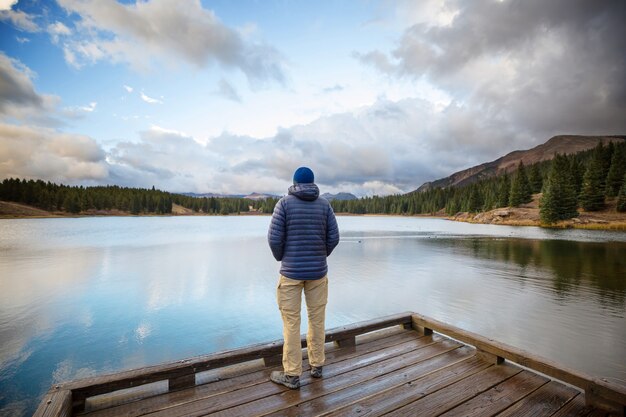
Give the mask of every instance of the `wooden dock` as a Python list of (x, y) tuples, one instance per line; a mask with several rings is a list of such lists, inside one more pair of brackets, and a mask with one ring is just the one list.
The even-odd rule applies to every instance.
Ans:
[(626, 389), (563, 367), (518, 349), (413, 313), (405, 313), (327, 331), (327, 359), (322, 380), (309, 377), (306, 361), (299, 390), (291, 390), (268, 381), (270, 371), (280, 369), (281, 341), (253, 346), (140, 369), (64, 383), (51, 387), (35, 413), (35, 417), (74, 416), (96, 417), (117, 416), (185, 416), (501, 416), (624, 416), (626, 405)]

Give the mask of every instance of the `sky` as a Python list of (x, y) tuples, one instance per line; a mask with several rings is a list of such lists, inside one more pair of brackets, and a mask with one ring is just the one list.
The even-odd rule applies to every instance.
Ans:
[(626, 135), (626, 1), (538, 0), (291, 1), (287, 0), (229, 1), (171, 0), (129, 1), (103, 0), (0, 0), (0, 178), (19, 177), (76, 185), (114, 184), (179, 192), (244, 194), (253, 192), (285, 194), (297, 166), (310, 166), (322, 192), (350, 192), (359, 196), (404, 193), (418, 188), (421, 184), (496, 158), (516, 149), (529, 149), (559, 134)]

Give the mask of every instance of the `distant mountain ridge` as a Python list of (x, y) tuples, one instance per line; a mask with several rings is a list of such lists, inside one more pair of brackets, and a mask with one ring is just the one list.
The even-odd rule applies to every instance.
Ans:
[(555, 154), (572, 154), (591, 149), (600, 142), (604, 144), (626, 140), (626, 136), (617, 135), (597, 136), (563, 135), (553, 137), (546, 142), (531, 149), (514, 151), (493, 161), (481, 164), (455, 173), (447, 177), (423, 184), (413, 192), (421, 192), (436, 188), (444, 188), (452, 186), (462, 186), (471, 184), (487, 178), (493, 177), (506, 172), (509, 173), (515, 171), (521, 160), (527, 166), (539, 162), (553, 159)]
[(185, 193), (179, 193), (179, 194), (191, 197), (202, 198), (240, 198), (254, 200), (263, 200), (269, 198), (279, 198), (279, 196), (274, 195), (270, 194), (266, 194), (258, 193), (254, 192), (250, 194), (230, 194), (208, 193), (194, 193), (189, 192)]
[(325, 193), (320, 196), (330, 201), (335, 200), (356, 200), (357, 198), (356, 196), (350, 193), (342, 192), (335, 194)]
[[(279, 199), (281, 196), (270, 194), (258, 193), (254, 192), (250, 194), (230, 194), (208, 193), (194, 193), (189, 192), (185, 193), (179, 193), (179, 194), (191, 197), (202, 198), (240, 198), (254, 200), (264, 200), (270, 198)], [(345, 192), (341, 192), (336, 194), (325, 193), (320, 195), (330, 201), (335, 200), (354, 200), (358, 199), (355, 195)]]

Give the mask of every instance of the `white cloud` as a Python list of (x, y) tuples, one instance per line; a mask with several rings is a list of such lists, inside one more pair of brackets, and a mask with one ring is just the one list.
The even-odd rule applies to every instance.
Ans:
[(105, 153), (94, 140), (86, 136), (62, 133), (47, 128), (11, 125), (0, 122), (0, 178), (14, 177), (25, 178), (40, 178), (63, 183), (76, 183), (91, 180), (105, 180), (108, 176), (108, 169), (105, 159)]
[(11, 10), (12, 6), (16, 4), (17, 4), (18, 0), (0, 0), (0, 10)]
[(132, 93), (134, 89), (132, 89), (134, 88), (127, 85), (124, 85), (123, 87), (128, 93)]
[(141, 92), (140, 95), (142, 100), (150, 104), (163, 104), (163, 101), (160, 100), (155, 98), (150, 97)]
[(22, 44), (30, 42), (30, 40), (29, 38), (16, 36), (17, 43), (18, 42)]
[(129, 63), (134, 69), (145, 70), (157, 65), (171, 65), (181, 60), (198, 67), (213, 63), (240, 70), (254, 83), (272, 80), (283, 82), (282, 57), (272, 46), (246, 40), (236, 31), (224, 25), (211, 10), (204, 9), (198, 0), (182, 2), (174, 0), (157, 0), (127, 4), (121, 4), (114, 0), (60, 0), (59, 4), (69, 12), (78, 14), (81, 18), (76, 24), (83, 29), (64, 45), (70, 51), (65, 53), (70, 64), (78, 67), (105, 59), (114, 62)]
[(77, 106), (64, 108), (61, 113), (65, 118), (72, 119), (79, 119), (84, 118), (85, 114), (94, 112), (97, 106), (97, 102), (91, 102), (85, 106)]
[(344, 90), (344, 88), (342, 85), (336, 84), (335, 85), (331, 87), (327, 87), (323, 89), (323, 92), (326, 93), (330, 93), (339, 92)]
[(93, 112), (95, 109), (97, 105), (97, 102), (90, 102), (89, 105), (80, 107), (80, 109), (86, 112)]
[(13, 5), (17, 4), (17, 1), (9, 0), (1, 0), (0, 7), (0, 22), (2, 20), (11, 22), (17, 29), (29, 32), (37, 32), (41, 30), (34, 21), (35, 17), (22, 11), (12, 9)]
[(382, 99), (373, 105), (351, 112), (320, 118), (309, 124), (281, 130), (275, 136), (263, 139), (225, 134), (203, 141), (182, 132), (157, 126), (140, 133), (140, 142), (125, 142), (117, 144), (108, 156), (115, 179), (124, 184), (145, 187), (156, 183), (161, 188), (176, 191), (243, 193), (255, 191), (283, 194), (297, 166), (308, 165), (315, 171), (317, 181), (323, 190), (332, 192), (347, 191), (362, 195), (398, 193), (413, 190), (426, 181), (484, 161), (485, 155), (500, 156), (497, 141), (486, 141), (480, 148), (475, 146), (478, 134), (489, 130), (504, 131), (501, 126), (482, 126), (474, 113), (453, 104), (438, 112), (431, 103), (415, 99), (393, 102)]
[(50, 24), (47, 29), (51, 37), (53, 43), (58, 43), (61, 36), (71, 36), (72, 32), (66, 25), (58, 21), (53, 24)]

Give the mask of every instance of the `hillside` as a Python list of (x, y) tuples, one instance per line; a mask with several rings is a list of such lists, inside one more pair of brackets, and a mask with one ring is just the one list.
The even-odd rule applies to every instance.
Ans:
[(539, 162), (553, 159), (555, 154), (572, 154), (594, 148), (598, 143), (619, 142), (626, 140), (626, 136), (590, 136), (561, 135), (553, 137), (546, 142), (531, 149), (514, 151), (491, 162), (484, 163), (455, 173), (448, 177), (425, 183), (413, 192), (422, 192), (436, 188), (444, 188), (452, 186), (462, 186), (472, 184), (484, 179), (494, 177), (500, 174), (514, 172), (521, 160), (527, 166)]
[(0, 218), (13, 218), (36, 217), (52, 217), (56, 215), (48, 211), (42, 210), (28, 205), (12, 202), (0, 201)]
[(344, 200), (342, 201), (351, 200), (355, 200), (358, 198), (357, 197), (350, 193), (342, 192), (335, 194), (325, 193), (321, 196), (329, 201), (338, 200)]

